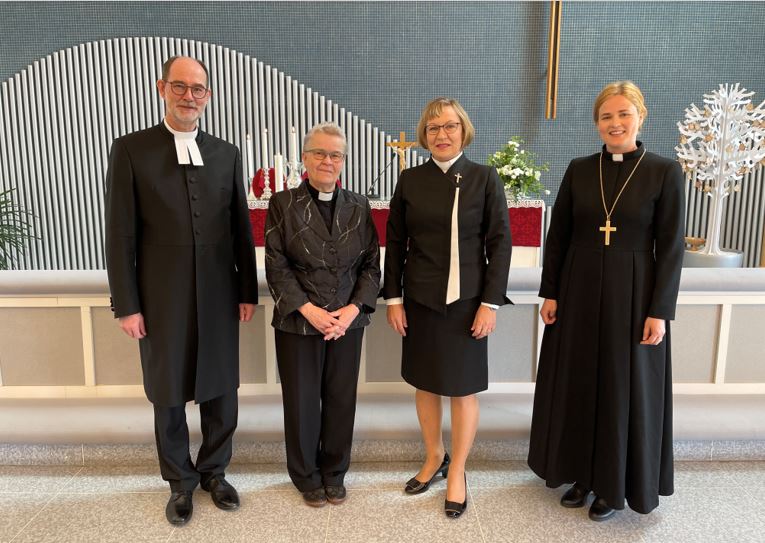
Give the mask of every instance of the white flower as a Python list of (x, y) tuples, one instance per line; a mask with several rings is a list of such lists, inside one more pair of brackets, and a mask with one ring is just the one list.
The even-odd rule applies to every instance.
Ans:
[(550, 190), (546, 189), (544, 191), (545, 195), (549, 195), (551, 194)]
[(539, 180), (541, 176), (541, 171), (537, 170), (534, 173), (534, 178), (537, 180)]

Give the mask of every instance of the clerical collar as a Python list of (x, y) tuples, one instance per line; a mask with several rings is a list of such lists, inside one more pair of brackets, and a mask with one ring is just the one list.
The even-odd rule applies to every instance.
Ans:
[(196, 138), (198, 133), (198, 128), (190, 132), (183, 132), (175, 130), (167, 123), (166, 119), (162, 119), (165, 126), (172, 135), (173, 133), (178, 163), (181, 165), (193, 164), (195, 166), (204, 166), (202, 157), (196, 142)]
[(334, 200), (337, 193), (336, 189), (331, 192), (322, 192), (317, 189), (311, 185), (308, 179), (306, 179), (305, 182), (309, 192), (314, 200), (317, 200), (325, 202), (329, 202)]
[(440, 161), (435, 159), (436, 158), (431, 157), (434, 162), (445, 174), (449, 169), (463, 154), (461, 151), (457, 156), (450, 160), (445, 162)]
[(634, 150), (627, 153), (620, 154), (616, 153), (610, 153), (606, 148), (605, 143), (602, 148), (604, 159), (615, 162), (621, 162), (633, 159), (638, 157), (642, 155), (644, 151), (643, 145), (641, 141), (637, 141), (637, 148)]

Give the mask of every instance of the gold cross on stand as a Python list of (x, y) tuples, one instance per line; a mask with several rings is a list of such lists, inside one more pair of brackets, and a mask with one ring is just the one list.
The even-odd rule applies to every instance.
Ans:
[(405, 154), (406, 150), (412, 147), (417, 146), (417, 142), (406, 141), (405, 131), (400, 132), (399, 141), (394, 141), (386, 143), (386, 145), (392, 148), (399, 158), (399, 171), (403, 171), (407, 167)]
[(605, 233), (605, 244), (606, 246), (610, 245), (610, 236), (611, 232), (615, 232), (617, 230), (616, 227), (611, 227), (610, 219), (607, 219), (605, 226), (599, 228), (600, 231)]

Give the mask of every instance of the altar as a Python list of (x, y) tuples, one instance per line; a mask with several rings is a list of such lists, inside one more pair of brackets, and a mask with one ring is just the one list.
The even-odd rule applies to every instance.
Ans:
[[(521, 201), (508, 201), (508, 209), (513, 247), (512, 267), (533, 267), (541, 265), (540, 255), (541, 251), (544, 219), (545, 203), (541, 200), (525, 200)], [(257, 199), (249, 202), (253, 238), (256, 246), (261, 248), (264, 244), (264, 234), (266, 217), (269, 201)], [(386, 247), (386, 225), (389, 212), (389, 201), (379, 200), (370, 200), (372, 211), (372, 217), (376, 227), (381, 247)]]

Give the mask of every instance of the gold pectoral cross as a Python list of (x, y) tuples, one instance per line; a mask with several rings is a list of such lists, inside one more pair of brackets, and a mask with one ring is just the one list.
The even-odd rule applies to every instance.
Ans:
[(606, 246), (610, 245), (610, 236), (611, 232), (615, 232), (617, 230), (616, 227), (611, 227), (610, 219), (607, 219), (605, 226), (600, 227), (599, 230), (605, 234), (605, 244)]

